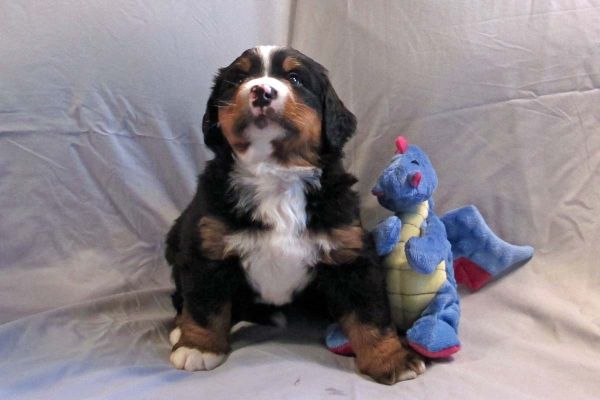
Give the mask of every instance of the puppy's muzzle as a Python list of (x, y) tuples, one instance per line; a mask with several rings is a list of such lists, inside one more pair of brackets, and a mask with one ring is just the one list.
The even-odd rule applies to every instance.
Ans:
[(245, 101), (253, 121), (254, 125), (261, 129), (267, 126), (270, 121), (278, 121), (284, 111), (286, 102), (290, 94), (289, 89), (284, 83), (277, 79), (272, 77), (262, 77), (247, 82), (244, 87)]

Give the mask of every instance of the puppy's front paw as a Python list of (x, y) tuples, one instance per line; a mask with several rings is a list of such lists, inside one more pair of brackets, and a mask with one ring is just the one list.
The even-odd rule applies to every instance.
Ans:
[(407, 349), (403, 348), (398, 340), (390, 338), (381, 343), (365, 354), (359, 359), (357, 356), (357, 363), (360, 372), (369, 376), (379, 383), (391, 385), (397, 382), (414, 379), (419, 375), (425, 372), (426, 367), (423, 359), (417, 354)]
[(189, 371), (210, 370), (214, 369), (225, 361), (226, 354), (216, 354), (208, 352), (203, 352), (197, 349), (182, 346), (172, 352), (170, 358), (171, 363), (178, 369)]
[(180, 328), (178, 327), (176, 327), (176, 328), (172, 330), (169, 336), (169, 340), (171, 345), (173, 346), (180, 340), (181, 336), (182, 333)]

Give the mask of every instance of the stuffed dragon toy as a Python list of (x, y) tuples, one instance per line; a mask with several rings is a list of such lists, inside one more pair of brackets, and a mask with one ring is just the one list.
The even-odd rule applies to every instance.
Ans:
[[(382, 259), (387, 272), (387, 292), (390, 304), (392, 319), (399, 330), (406, 333), (408, 343), (415, 351), (429, 358), (446, 358), (459, 351), (458, 327), (460, 315), (459, 297), (457, 291), (457, 282), (464, 284), (472, 290), (478, 290), (493, 278), (517, 264), (524, 262), (533, 255), (533, 247), (511, 245), (495, 235), (487, 225), (475, 206), (467, 206), (451, 211), (440, 218), (435, 214), (432, 195), (438, 184), (436, 173), (428, 157), (419, 147), (409, 144), (405, 138), (399, 136), (396, 140), (396, 154), (389, 165), (382, 173), (372, 191), (380, 204), (395, 213), (375, 227), (373, 234), (377, 253)], [(333, 325), (327, 330), (326, 345), (332, 352), (345, 355), (352, 355), (352, 348), (338, 325)]]

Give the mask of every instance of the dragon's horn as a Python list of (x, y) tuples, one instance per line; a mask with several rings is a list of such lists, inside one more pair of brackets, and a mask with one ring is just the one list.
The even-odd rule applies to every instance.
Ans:
[(402, 136), (398, 136), (395, 141), (396, 147), (397, 149), (396, 154), (404, 154), (406, 151), (408, 147), (408, 142), (406, 138)]

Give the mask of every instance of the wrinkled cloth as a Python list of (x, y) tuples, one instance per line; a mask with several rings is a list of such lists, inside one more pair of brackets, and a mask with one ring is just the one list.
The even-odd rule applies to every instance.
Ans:
[[(306, 399), (329, 398), (376, 399), (451, 398), (472, 399), (594, 399), (600, 392), (600, 102), (600, 3), (582, 0), (481, 2), (477, 1), (282, 1), (70, 1), (0, 0), (0, 399), (248, 399)], [(193, 195), (196, 176), (211, 155), (202, 142), (201, 121), (215, 71), (255, 44), (290, 44), (328, 67), (336, 91), (359, 120), (358, 135), (346, 146), (346, 166), (358, 176), (365, 226), (372, 227), (387, 216), (369, 190), (394, 152), (393, 139), (401, 134), (424, 149), (438, 168), (439, 187), (434, 198), (439, 214), (466, 204), (475, 204), (496, 234), (511, 243), (533, 245), (537, 251), (530, 263), (474, 294), (462, 293), (461, 350), (451, 362), (432, 364), (420, 378), (387, 388), (354, 373), (354, 360), (328, 353), (322, 342), (325, 326), (303, 320), (287, 329), (255, 326), (240, 329), (233, 336), (233, 352), (225, 364), (210, 372), (187, 373), (170, 367), (168, 336), (172, 323), (170, 270), (163, 257), (165, 233)]]

